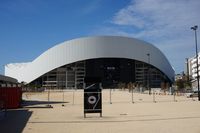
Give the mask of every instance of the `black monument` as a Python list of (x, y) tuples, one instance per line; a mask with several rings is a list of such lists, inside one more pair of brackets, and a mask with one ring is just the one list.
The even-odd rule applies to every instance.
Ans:
[(85, 77), (84, 82), (85, 82), (84, 89), (84, 117), (86, 117), (86, 113), (100, 113), (100, 117), (102, 117), (102, 96), (101, 83), (101, 79), (96, 77)]

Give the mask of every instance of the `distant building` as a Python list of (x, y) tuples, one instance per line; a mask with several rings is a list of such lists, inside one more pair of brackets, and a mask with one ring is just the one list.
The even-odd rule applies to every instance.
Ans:
[(76, 39), (64, 42), (53, 47), (49, 49), (43, 53), (41, 55), (31, 62), (25, 63), (17, 63), (7, 64), (5, 67), (5, 75), (15, 77), (20, 82), (27, 82), (25, 83), (43, 87), (62, 88), (83, 88), (84, 77), (98, 77), (102, 79), (102, 86), (106, 88), (109, 87), (117, 87), (117, 84), (130, 82), (139, 84), (146, 88), (149, 85), (156, 88), (160, 87), (162, 82), (168, 83), (171, 85), (174, 81), (174, 71), (169, 62), (165, 56), (159, 49), (152, 45), (146, 42), (137, 39), (125, 37), (113, 36), (102, 36), (98, 37), (89, 37)]
[[(194, 89), (197, 88), (197, 59), (195, 55), (194, 57), (188, 58), (186, 63), (187, 65), (186, 64), (187, 70), (187, 72), (190, 80), (192, 84), (192, 86)], [(198, 61), (199, 69), (198, 70), (199, 72), (198, 72), (200, 76), (200, 54), (199, 52), (198, 55)]]
[(1, 75), (0, 76), (0, 87), (7, 87), (16, 86), (18, 84), (17, 79), (12, 78), (7, 76)]
[(175, 81), (180, 80), (184, 79), (183, 78), (183, 75), (181, 74), (176, 74), (175, 77)]

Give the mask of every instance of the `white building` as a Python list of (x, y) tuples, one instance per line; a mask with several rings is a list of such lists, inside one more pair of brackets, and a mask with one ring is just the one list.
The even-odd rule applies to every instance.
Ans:
[[(192, 56), (194, 57), (188, 58), (188, 63), (187, 64), (188, 70), (187, 68), (189, 76), (192, 83), (192, 87), (195, 88), (197, 88), (197, 60), (196, 56)], [(200, 76), (200, 52), (198, 54), (198, 63), (199, 67), (198, 70), (199, 72), (198, 72)]]
[(0, 75), (0, 87), (9, 87), (14, 86), (15, 87), (18, 83), (19, 82), (15, 79), (14, 78), (2, 75)]

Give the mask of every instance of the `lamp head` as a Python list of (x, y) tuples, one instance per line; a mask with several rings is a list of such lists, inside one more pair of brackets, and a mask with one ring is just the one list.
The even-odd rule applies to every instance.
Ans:
[(196, 25), (190, 28), (193, 30), (197, 30), (198, 26)]

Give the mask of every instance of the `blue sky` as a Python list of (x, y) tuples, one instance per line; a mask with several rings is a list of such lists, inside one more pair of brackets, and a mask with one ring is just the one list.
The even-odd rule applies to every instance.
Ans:
[[(195, 52), (194, 41), (194, 32), (189, 28), (194, 25), (200, 25), (200, 19), (199, 15), (200, 9), (200, 0), (0, 0), (0, 74), (4, 74), (4, 65), (9, 63), (24, 62), (30, 62), (49, 48), (64, 41), (76, 38), (88, 36), (107, 35), (119, 35), (132, 37), (144, 40), (151, 43), (160, 49), (167, 57), (177, 73), (179, 73), (184, 70), (184, 66), (185, 58), (193, 56)], [(200, 43), (200, 32), (198, 36)]]

